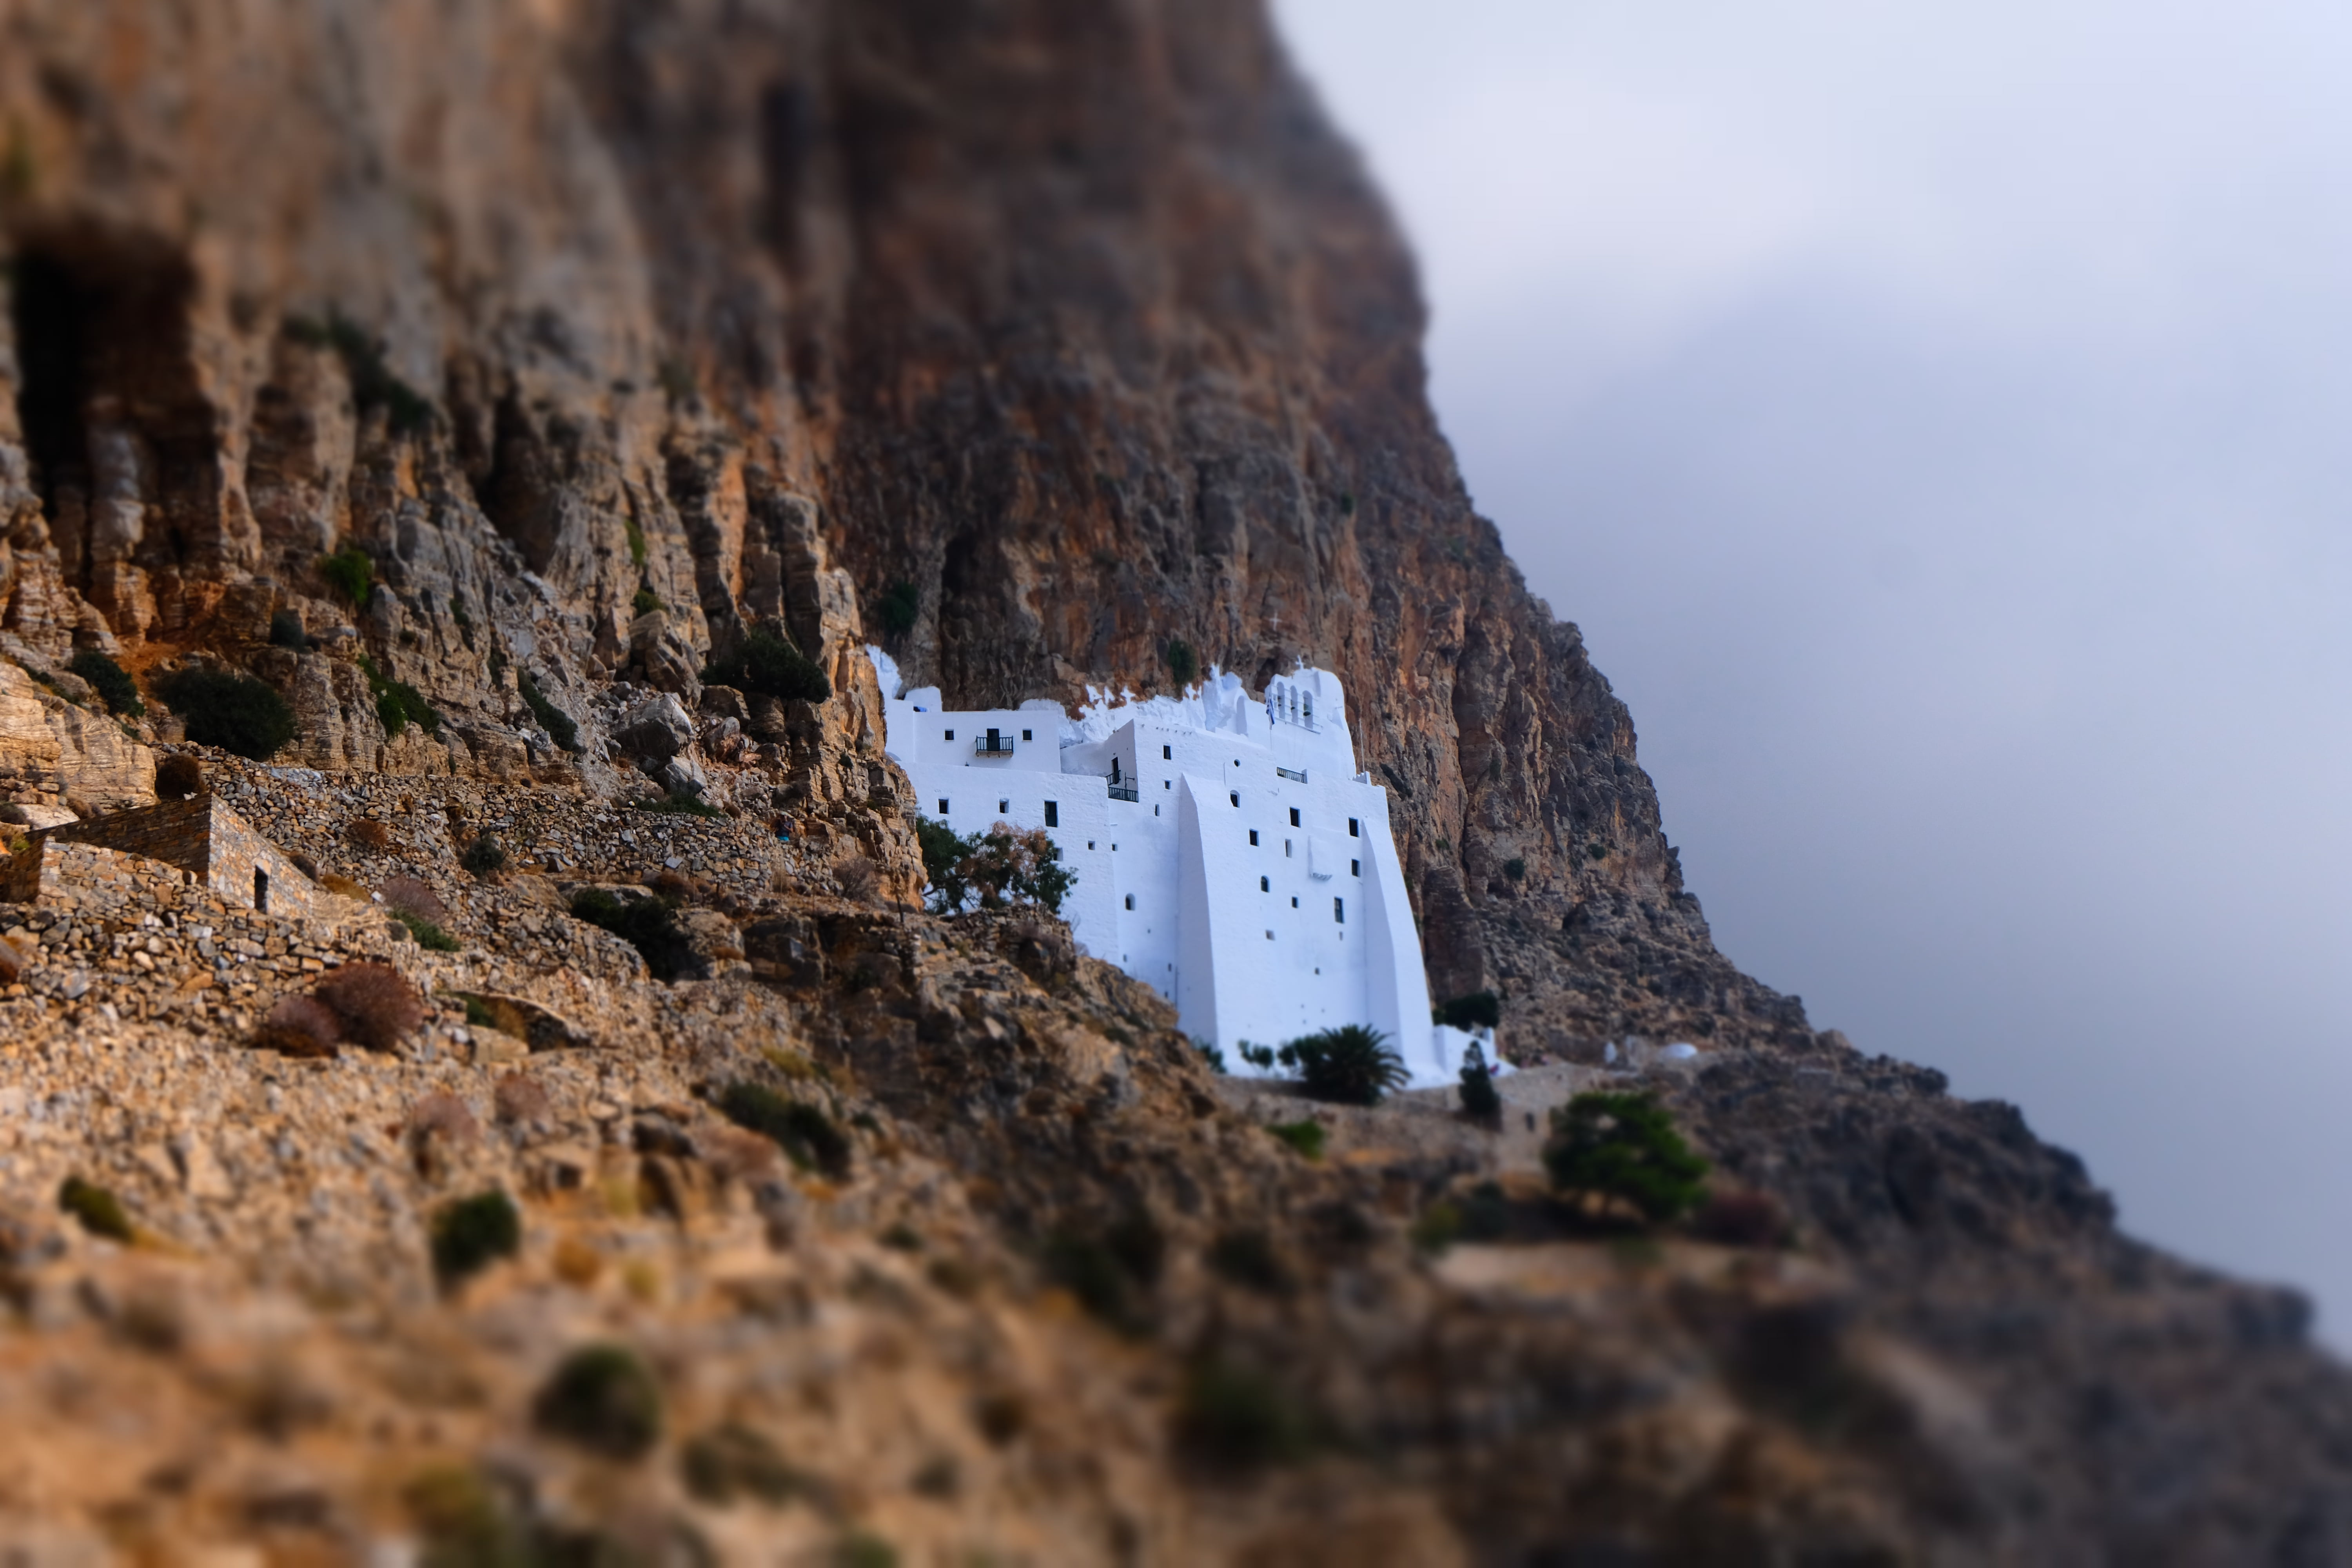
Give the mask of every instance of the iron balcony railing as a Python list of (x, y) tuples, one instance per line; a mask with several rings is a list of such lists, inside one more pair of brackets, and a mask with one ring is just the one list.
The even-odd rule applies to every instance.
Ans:
[(975, 739), (973, 748), (975, 755), (992, 756), (1008, 756), (1013, 754), (1016, 744), (1011, 735), (999, 735), (992, 733)]
[(1135, 803), (1139, 800), (1139, 786), (1132, 780), (1122, 780), (1117, 776), (1106, 775), (1108, 797), (1113, 800)]

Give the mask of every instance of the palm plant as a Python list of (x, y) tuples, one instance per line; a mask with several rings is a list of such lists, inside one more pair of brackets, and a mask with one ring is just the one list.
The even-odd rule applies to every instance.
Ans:
[(1309, 1035), (1286, 1044), (1277, 1054), (1278, 1060), (1299, 1070), (1306, 1092), (1311, 1098), (1330, 1102), (1370, 1106), (1378, 1103), (1385, 1093), (1402, 1088), (1411, 1079), (1407, 1068), (1382, 1034), (1363, 1025), (1349, 1025)]

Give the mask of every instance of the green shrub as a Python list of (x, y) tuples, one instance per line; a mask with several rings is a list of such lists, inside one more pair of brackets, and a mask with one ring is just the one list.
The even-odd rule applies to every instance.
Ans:
[(467, 606), (460, 595), (454, 593), (449, 597), (447, 603), (454, 623), (462, 634), (469, 634), (474, 625)]
[(1500, 1125), (1501, 1099), (1494, 1084), (1492, 1071), (1480, 1047), (1474, 1043), (1467, 1052), (1459, 1074), (1459, 1097), (1464, 1116), (1489, 1126)]
[(745, 1496), (772, 1505), (781, 1505), (816, 1489), (806, 1478), (787, 1463), (770, 1439), (754, 1428), (730, 1423), (694, 1436), (681, 1447), (680, 1472), (688, 1490), (698, 1501), (722, 1506)]
[(336, 310), (323, 326), (309, 318), (289, 317), (284, 324), (288, 336), (312, 348), (332, 348), (344, 363), (356, 405), (362, 414), (381, 408), (386, 412), (388, 426), (397, 435), (414, 435), (430, 426), (434, 412), (430, 401), (398, 377), (386, 363), (380, 341)]
[(896, 1549), (881, 1538), (864, 1531), (853, 1531), (836, 1542), (832, 1552), (833, 1568), (898, 1568), (900, 1558)]
[(422, 1551), (415, 1560), (421, 1568), (520, 1568), (533, 1561), (532, 1542), (489, 1482), (475, 1470), (446, 1465), (422, 1472), (404, 1490), (404, 1499), (416, 1522)]
[(1165, 1257), (1165, 1237), (1149, 1214), (1138, 1208), (1098, 1233), (1064, 1226), (1046, 1238), (1041, 1259), (1046, 1279), (1067, 1290), (1097, 1320), (1129, 1333), (1140, 1332), (1147, 1323), (1149, 1299), (1160, 1278)]
[(1267, 1125), (1266, 1131), (1309, 1161), (1320, 1159), (1325, 1148), (1326, 1130), (1320, 1122), (1310, 1118), (1292, 1122)]
[(919, 616), (919, 595), (913, 584), (900, 579), (892, 584), (878, 602), (877, 612), (883, 626), (891, 635), (901, 636), (912, 629)]
[(1595, 1195), (1628, 1203), (1654, 1225), (1676, 1219), (1702, 1198), (1707, 1163), (1684, 1142), (1664, 1109), (1648, 1093), (1586, 1092), (1551, 1113), (1551, 1132), (1542, 1154), (1555, 1188), (1568, 1193)]
[(456, 1288), (499, 1259), (518, 1256), (521, 1239), (520, 1214), (512, 1200), (505, 1192), (494, 1189), (446, 1205), (434, 1215), (430, 1229), (430, 1254), (435, 1275), (444, 1290)]
[(587, 889), (575, 895), (570, 907), (573, 917), (614, 933), (637, 949), (654, 977), (667, 982), (692, 969), (698, 963), (687, 933), (676, 923), (671, 906), (656, 899), (625, 900), (603, 889)]
[(415, 722), (429, 734), (437, 735), (442, 717), (413, 685), (392, 680), (383, 674), (370, 657), (362, 653), (357, 661), (376, 700), (376, 710), (388, 736), (396, 738), (410, 721)]
[(270, 645), (299, 650), (309, 647), (309, 641), (300, 615), (292, 609), (281, 609), (275, 612), (271, 618), (268, 638)]
[(852, 1151), (849, 1140), (820, 1108), (788, 1097), (763, 1084), (739, 1080), (725, 1087), (716, 1104), (720, 1113), (740, 1126), (771, 1139), (800, 1167), (815, 1169), (836, 1180), (848, 1173)]
[(433, 921), (405, 910), (394, 910), (394, 918), (408, 930), (418, 945), (427, 951), (443, 952), (459, 952), (462, 944), (444, 928)]
[(355, 607), (364, 607), (372, 597), (375, 563), (367, 553), (354, 545), (345, 545), (332, 554), (320, 557), (317, 563), (320, 575), (340, 596)]
[(1297, 1408), (1270, 1378), (1213, 1356), (1197, 1364), (1186, 1381), (1176, 1415), (1176, 1435), (1181, 1446), (1198, 1462), (1222, 1468), (1251, 1470), (1303, 1458), (1309, 1447), (1309, 1427)]
[(1515, 883), (1521, 881), (1526, 878), (1527, 864), (1524, 858), (1515, 858), (1507, 861), (1503, 868), (1506, 878)]
[(518, 681), (520, 694), (537, 721), (551, 735), (561, 749), (576, 754), (582, 751), (574, 721), (548, 700), (527, 673), (521, 673)]
[(74, 1216), (88, 1233), (126, 1244), (135, 1241), (137, 1233), (119, 1198), (111, 1190), (89, 1182), (79, 1176), (68, 1176), (60, 1186), (58, 1197), (58, 1208)]
[(1166, 647), (1165, 657), (1172, 677), (1179, 687), (1189, 687), (1199, 674), (1199, 660), (1195, 650), (1186, 642), (1181, 639), (1173, 639)]
[(155, 789), (160, 797), (173, 798), (204, 793), (205, 788), (205, 776), (201, 763), (197, 758), (183, 754), (169, 754), (158, 761), (155, 774)]
[(476, 836), (468, 844), (459, 858), (461, 868), (478, 879), (491, 876), (505, 868), (510, 859), (508, 851), (495, 834), (486, 831)]
[(198, 667), (175, 671), (156, 684), (160, 697), (185, 721), (187, 738), (195, 743), (218, 747), (253, 761), (266, 761), (297, 737), (299, 730), (291, 709), (271, 687), (252, 676)]
[(633, 607), (635, 614), (641, 616), (664, 610), (666, 606), (661, 599), (647, 586), (641, 586), (635, 591), (633, 600)]
[(1328, 1102), (1370, 1106), (1378, 1103), (1386, 1093), (1402, 1087), (1410, 1079), (1409, 1071), (1381, 1033), (1360, 1025), (1349, 1025), (1308, 1035), (1281, 1047), (1276, 1060), (1297, 1068), (1307, 1095)]
[(1589, 859), (1597, 862), (1607, 858), (1610, 852), (1606, 847), (1599, 843), (1587, 844), (1585, 852)]
[[(1221, 1077), (1228, 1073), (1227, 1064), (1222, 1048), (1213, 1041), (1195, 1039), (1192, 1043), (1212, 1071)], [(1121, 1043), (1130, 1043), (1123, 1039)]]
[(130, 674), (112, 658), (98, 650), (88, 649), (77, 652), (69, 663), (69, 670), (89, 684), (113, 715), (135, 718), (144, 714), (145, 706)]
[(722, 810), (690, 795), (674, 794), (660, 799), (638, 798), (630, 803), (637, 809), (656, 813), (684, 815), (704, 817), (719, 817), (725, 815)]
[(625, 539), (632, 563), (642, 568), (647, 561), (648, 552), (646, 538), (638, 521), (631, 516), (624, 519)]
[(659, 1442), (662, 1427), (662, 1395), (653, 1373), (635, 1352), (620, 1345), (598, 1344), (576, 1350), (564, 1358), (533, 1402), (533, 1424), (542, 1432), (605, 1458), (625, 1461), (642, 1458)]
[(823, 670), (786, 639), (765, 628), (750, 631), (729, 655), (712, 659), (700, 675), (706, 684), (724, 685), (780, 699), (823, 702), (831, 697), (830, 684)]
[(1434, 1021), (1462, 1030), (1497, 1026), (1501, 1019), (1501, 1000), (1492, 990), (1483, 990), (1447, 1001), (1434, 1010)]

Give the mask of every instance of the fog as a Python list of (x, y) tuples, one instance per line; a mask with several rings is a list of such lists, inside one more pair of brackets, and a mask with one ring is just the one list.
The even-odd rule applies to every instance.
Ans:
[(1907, 7), (1825, 3), (1598, 6), (1548, 0), (1279, 0), (1293, 50), (1370, 160), (1416, 245), (1433, 315), (1433, 393), (1475, 497), (1556, 614), (1576, 622), (1634, 717), (1672, 837), (1725, 952), (1862, 1046), (1945, 1068), (1959, 1092), (2016, 1100), (2042, 1136), (2083, 1153), (2136, 1233), (2199, 1259), (2311, 1289), (2331, 1343), (2352, 1344), (2351, 1004), (2340, 976), (2352, 931), (2352, 15), (2307, 3), (2227, 10), (2164, 3)]

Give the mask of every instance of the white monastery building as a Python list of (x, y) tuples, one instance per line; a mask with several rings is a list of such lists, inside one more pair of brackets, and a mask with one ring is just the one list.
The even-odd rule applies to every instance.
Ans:
[[(1015, 710), (944, 710), (937, 687), (902, 692), (894, 661), (870, 648), (887, 700), (887, 750), (913, 781), (922, 813), (968, 835), (1002, 824), (1046, 831), (1076, 880), (1061, 910), (1084, 950), (1152, 985), (1177, 1006), (1184, 1032), (1218, 1047), (1236, 1072), (1241, 1044), (1276, 1045), (1335, 1026), (1365, 1024), (1385, 1035), (1420, 1087), (1453, 1083), (1472, 1035), (1433, 1024), (1420, 943), (1389, 825), (1387, 792), (1358, 769), (1340, 682), (1331, 672), (1304, 667), (1252, 700), (1238, 677), (1213, 669), (1208, 682), (1180, 699), (1095, 698), (1075, 721), (1055, 701), (1033, 700)], [(1489, 1062), (1495, 1061), (1491, 1032), (1479, 1032)]]

